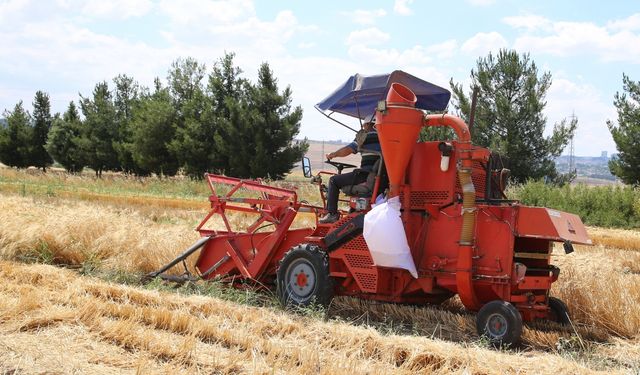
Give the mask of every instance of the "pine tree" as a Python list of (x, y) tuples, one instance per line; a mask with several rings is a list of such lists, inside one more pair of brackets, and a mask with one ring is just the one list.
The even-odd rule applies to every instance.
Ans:
[(7, 121), (6, 127), (0, 127), (0, 162), (8, 166), (20, 168), (25, 168), (29, 166), (32, 152), (31, 144), (33, 137), (33, 130), (31, 126), (31, 117), (28, 112), (24, 110), (22, 100), (15, 105), (14, 111), (5, 111), (4, 115)]
[(190, 113), (185, 113), (189, 102), (200, 93), (203, 91), (202, 82), (205, 75), (206, 67), (191, 57), (184, 59), (179, 59), (173, 62), (168, 73), (169, 90), (176, 110), (177, 108), (179, 120), (183, 120)]
[(38, 168), (42, 168), (45, 172), (47, 167), (53, 163), (52, 157), (46, 151), (45, 146), (47, 142), (47, 138), (52, 124), (52, 118), (50, 110), (51, 109), (49, 95), (41, 91), (37, 91), (33, 103), (33, 129), (32, 134), (30, 164)]
[(175, 175), (178, 169), (178, 162), (174, 153), (169, 149), (169, 145), (175, 134), (175, 111), (167, 88), (158, 88), (154, 94), (143, 97), (135, 108), (131, 124), (132, 136), (132, 155), (136, 165), (145, 170), (155, 173), (159, 176), (170, 176)]
[(224, 171), (228, 174), (236, 176), (248, 177), (251, 173), (246, 159), (234, 157), (234, 155), (251, 155), (253, 144), (252, 140), (253, 136), (248, 117), (248, 93), (251, 84), (245, 79), (240, 77), (242, 70), (234, 64), (235, 53), (225, 53), (225, 56), (221, 58), (215, 63), (209, 76), (208, 91), (212, 101), (212, 111), (207, 114), (207, 122), (214, 125), (214, 134), (213, 138), (215, 147), (214, 155), (211, 155), (213, 164), (220, 170)]
[(115, 107), (115, 117), (117, 125), (118, 133), (114, 143), (114, 148), (118, 156), (119, 165), (122, 170), (127, 173), (145, 174), (145, 172), (137, 167), (132, 156), (131, 142), (132, 134), (131, 123), (133, 116), (134, 107), (138, 101), (141, 89), (138, 84), (133, 78), (123, 74), (121, 74), (113, 79), (115, 85), (113, 102)]
[(185, 103), (183, 109), (186, 114), (182, 119), (176, 114), (176, 135), (171, 143), (169, 148), (178, 158), (180, 166), (183, 168), (185, 173), (192, 178), (201, 179), (205, 172), (222, 172), (216, 163), (216, 155), (214, 140), (215, 129), (216, 129), (215, 117), (211, 115), (211, 108), (209, 99), (203, 91), (197, 91), (191, 99)]
[(255, 148), (249, 161), (251, 177), (269, 177), (275, 179), (280, 179), (293, 168), (294, 164), (300, 160), (308, 148), (306, 141), (294, 143), (294, 139), (299, 133), (302, 116), (302, 110), (300, 106), (292, 108), (292, 93), (290, 87), (285, 88), (281, 94), (278, 89), (277, 81), (267, 63), (262, 63), (259, 69), (257, 84), (250, 89), (249, 117), (250, 131), (253, 136)]
[[(528, 54), (520, 55), (514, 51), (501, 50), (495, 58), (491, 53), (477, 61), (477, 68), (471, 71), (471, 87), (478, 87), (479, 91), (472, 137), (474, 143), (491, 149), (502, 155), (507, 168), (510, 168), (512, 178), (517, 182), (546, 177), (554, 181), (559, 177), (555, 168), (554, 158), (560, 155), (574, 133), (577, 126), (577, 118), (569, 122), (563, 121), (554, 125), (553, 133), (547, 137), (543, 135), (547, 120), (543, 113), (546, 93), (551, 84), (551, 74), (546, 72), (539, 76), (537, 65), (530, 59)], [(452, 83), (451, 87), (456, 101), (455, 106), (465, 120), (469, 118), (470, 107), (469, 97), (465, 95), (462, 85)]]
[(216, 129), (215, 142), (216, 147), (219, 151), (222, 163), (225, 167), (226, 173), (232, 176), (244, 178), (257, 177), (252, 174), (251, 163), (256, 157), (256, 134), (249, 104), (246, 98), (235, 99), (228, 97), (225, 102), (226, 109), (229, 113), (228, 117), (218, 117), (218, 128)]
[(49, 134), (48, 141), (45, 147), (49, 154), (70, 173), (80, 173), (87, 163), (88, 139), (84, 137), (83, 125), (75, 103), (71, 101), (66, 112), (64, 113), (62, 118), (55, 119)]
[(212, 165), (214, 124), (210, 121), (211, 117), (211, 100), (207, 97), (202, 83), (206, 67), (192, 58), (176, 60), (168, 73), (169, 89), (175, 111), (176, 134), (169, 146), (170, 151), (178, 156), (179, 164), (183, 167), (186, 174), (193, 178), (202, 178), (204, 172), (213, 170)]
[(623, 74), (623, 93), (616, 92), (614, 104), (617, 109), (618, 118), (617, 125), (608, 119), (607, 125), (611, 133), (617, 148), (618, 152), (609, 162), (609, 168), (612, 174), (621, 179), (624, 183), (636, 186), (640, 185), (640, 81), (636, 82), (632, 80), (625, 74)]
[(95, 170), (96, 176), (101, 176), (103, 171), (108, 170), (115, 170), (119, 169), (118, 155), (114, 148), (114, 141), (117, 139), (118, 133), (116, 118), (116, 112), (108, 86), (107, 82), (102, 82), (95, 85), (92, 99), (81, 97), (80, 107), (85, 118), (86, 135), (88, 142), (88, 166)]

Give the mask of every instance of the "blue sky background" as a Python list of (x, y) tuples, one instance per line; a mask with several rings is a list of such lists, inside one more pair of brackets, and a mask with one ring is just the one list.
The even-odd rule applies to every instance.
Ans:
[(576, 155), (599, 155), (601, 151), (615, 152), (615, 146), (606, 127), (606, 119), (616, 120), (613, 95), (622, 89), (622, 72), (640, 81), (640, 4), (636, 1), (550, 1), (464, 0), (437, 2), (403, 0), (389, 1), (311, 1), (193, 0), (178, 1), (124, 0), (58, 0), (52, 1), (0, 0), (0, 110), (11, 109), (20, 99), (30, 111), (35, 90), (44, 90), (50, 94), (54, 111), (64, 111), (70, 100), (78, 100), (78, 94), (89, 95), (97, 81), (110, 80), (121, 72), (130, 75), (150, 87), (155, 76), (164, 78), (172, 61), (179, 57), (192, 56), (209, 66), (226, 51), (233, 51), (246, 77), (254, 80), (260, 62), (268, 61), (282, 86), (291, 85), (295, 104), (303, 105), (304, 113), (301, 135), (317, 140), (350, 139), (353, 134), (327, 121), (312, 107), (354, 73), (377, 74), (400, 69), (447, 88), (450, 79), (468, 84), (470, 72), (478, 57), (503, 47), (529, 53), (541, 71), (551, 71), (553, 84), (547, 96), (548, 127), (574, 113), (580, 119), (575, 141)]

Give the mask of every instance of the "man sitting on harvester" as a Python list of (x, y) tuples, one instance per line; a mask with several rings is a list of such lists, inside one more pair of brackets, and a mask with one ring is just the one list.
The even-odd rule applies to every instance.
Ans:
[(333, 175), (329, 180), (327, 195), (327, 214), (318, 221), (321, 223), (332, 223), (337, 221), (340, 217), (338, 210), (338, 201), (340, 189), (345, 186), (353, 185), (357, 185), (365, 182), (369, 174), (380, 157), (381, 148), (375, 126), (375, 118), (371, 115), (362, 125), (362, 129), (357, 134), (355, 140), (348, 145), (326, 155), (327, 160), (329, 161), (336, 157), (343, 157), (360, 152), (362, 157), (360, 168), (348, 173)]

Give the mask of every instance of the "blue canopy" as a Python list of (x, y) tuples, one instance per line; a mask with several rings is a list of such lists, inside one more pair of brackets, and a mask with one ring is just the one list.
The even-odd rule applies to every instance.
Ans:
[(451, 94), (448, 90), (420, 79), (402, 71), (396, 70), (389, 74), (366, 76), (356, 74), (352, 76), (332, 94), (316, 105), (316, 108), (324, 113), (329, 112), (335, 112), (362, 119), (374, 113), (378, 101), (384, 100), (392, 83), (399, 83), (405, 85), (415, 93), (417, 98), (416, 107), (424, 110), (435, 111), (442, 111), (446, 109)]

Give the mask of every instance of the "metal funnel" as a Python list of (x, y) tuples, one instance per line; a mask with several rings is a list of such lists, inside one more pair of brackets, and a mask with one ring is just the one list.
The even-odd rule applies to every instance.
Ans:
[(410, 160), (423, 123), (424, 113), (415, 108), (416, 96), (409, 88), (398, 83), (393, 83), (390, 88), (386, 99), (387, 105), (385, 111), (376, 113), (376, 125), (390, 185), (390, 196), (398, 195), (404, 179), (407, 166)]

